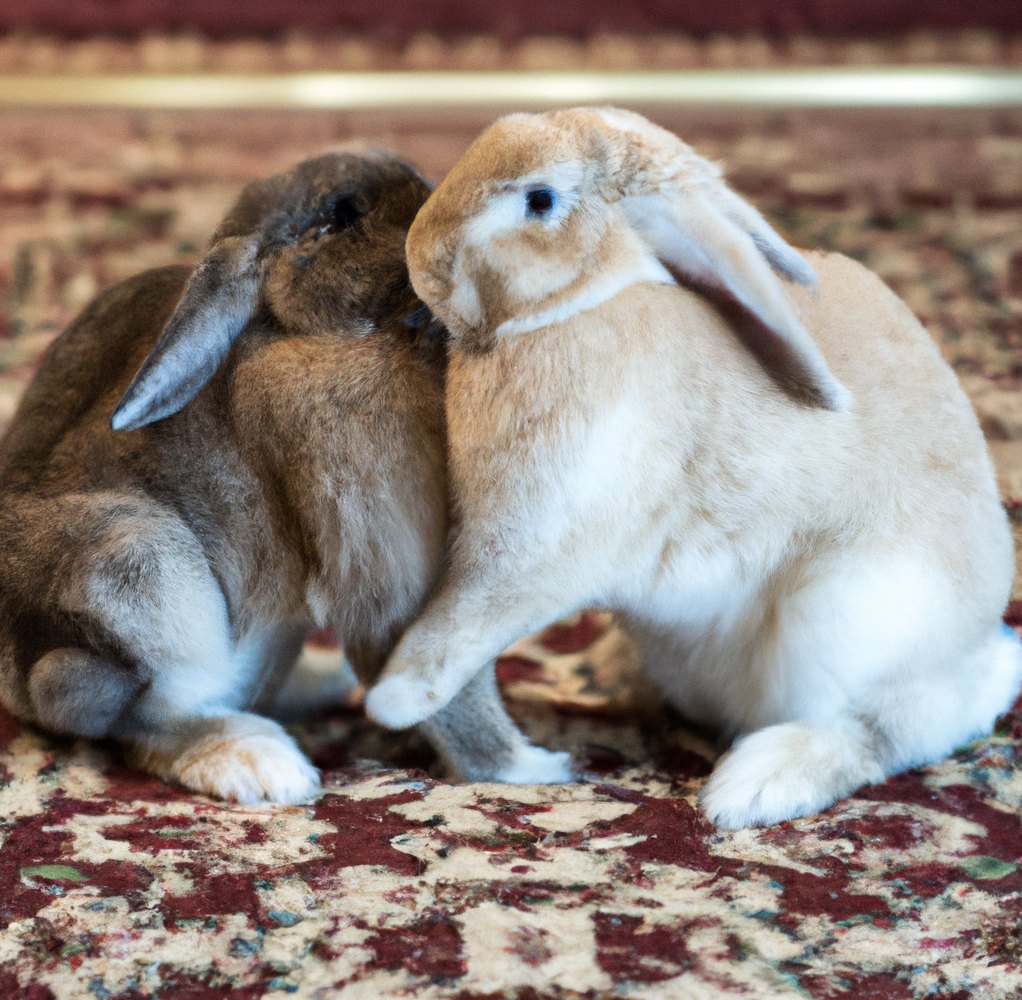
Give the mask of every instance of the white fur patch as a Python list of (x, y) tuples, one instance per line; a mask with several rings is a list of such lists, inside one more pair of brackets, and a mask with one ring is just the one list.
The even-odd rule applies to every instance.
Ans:
[(444, 678), (451, 689), (450, 695), (444, 700), (427, 681), (409, 670), (404, 673), (386, 674), (368, 691), (364, 702), (366, 714), (375, 722), (392, 729), (403, 729), (415, 725), (444, 706), (458, 690), (457, 684), (462, 678)]
[[(942, 672), (918, 669), (879, 688), (873, 709), (891, 742), (886, 762), (891, 771), (927, 763), (946, 755), (956, 747), (989, 733), (997, 716), (1010, 707), (1022, 683), (1022, 648), (1015, 637), (1005, 635), (1000, 625), (990, 631), (987, 641), (964, 659), (950, 664)], [(949, 637), (936, 627), (942, 615), (934, 615), (933, 644), (939, 648)]]
[(864, 784), (883, 781), (886, 774), (862, 725), (851, 718), (839, 718), (820, 725), (793, 723), (768, 727), (742, 738), (717, 764), (700, 797), (702, 806), (710, 820), (720, 827), (733, 828), (770, 824), (817, 812)]
[[(195, 537), (176, 517), (146, 514), (137, 516), (123, 515), (97, 550), (92, 571), (83, 581), (71, 581), (61, 595), (61, 605), (69, 610), (86, 610), (119, 636), (148, 672), (149, 688), (137, 708), (153, 721), (204, 713), (205, 706), (235, 707), (246, 692), (243, 679), (247, 663), (244, 653), (237, 664), (224, 597), (211, 573)], [(121, 579), (122, 565), (144, 564), (154, 577), (146, 588), (124, 589)], [(111, 503), (121, 499), (114, 494), (109, 494)], [(108, 500), (101, 494), (96, 502)]]
[(466, 225), (466, 245), (481, 247), (490, 247), (494, 239), (520, 226), (538, 224), (549, 226), (558, 226), (577, 204), (577, 191), (569, 190), (562, 192), (550, 185), (551, 190), (555, 192), (555, 202), (549, 212), (540, 219), (529, 214), (527, 207), (528, 192), (544, 185), (528, 185), (518, 182), (491, 195), (484, 210)]
[(945, 583), (923, 565), (905, 557), (885, 560), (850, 559), (846, 566), (818, 567), (810, 578), (782, 573), (772, 580), (743, 579), (734, 555), (722, 550), (714, 557), (695, 548), (683, 551), (643, 608), (643, 618), (673, 631), (674, 643), (647, 657), (647, 668), (680, 710), (703, 722), (740, 732), (798, 719), (819, 721), (853, 709), (860, 715), (872, 715), (874, 700), (882, 697), (881, 680), (893, 671), (906, 669), (920, 656), (919, 641), (929, 631), (939, 643), (939, 621), (929, 625), (928, 618), (952, 600)]
[(493, 780), (510, 784), (552, 784), (569, 783), (575, 780), (572, 771), (570, 754), (563, 752), (553, 752), (540, 747), (524, 745), (517, 754), (514, 763), (496, 773)]
[[(541, 170), (502, 184), (487, 197), (485, 208), (467, 223), (464, 233), (465, 245), (488, 248), (496, 238), (523, 225), (541, 224), (550, 227), (559, 225), (578, 204), (578, 188), (584, 170), (578, 160), (546, 166)], [(541, 219), (530, 214), (527, 205), (527, 194), (539, 188), (546, 188), (554, 192), (554, 205)]]

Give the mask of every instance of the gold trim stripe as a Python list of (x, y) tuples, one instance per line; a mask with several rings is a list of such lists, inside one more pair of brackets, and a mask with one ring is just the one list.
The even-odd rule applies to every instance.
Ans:
[(514, 106), (539, 107), (605, 103), (632, 105), (736, 105), (764, 107), (1022, 107), (1022, 71), (1011, 69), (894, 67), (756, 71), (705, 71), (654, 73), (523, 72), (519, 73), (417, 72), (192, 75), (0, 76), (0, 108), (91, 107), (185, 109), (238, 108), (321, 108), (325, 109), (430, 108), (449, 106)]

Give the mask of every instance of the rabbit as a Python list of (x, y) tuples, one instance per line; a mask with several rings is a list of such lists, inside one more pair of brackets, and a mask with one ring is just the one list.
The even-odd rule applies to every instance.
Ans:
[(420, 210), (408, 234), (407, 251), (412, 286), (450, 333), (446, 394), (452, 503), (460, 523), (445, 573), (420, 617), (402, 638), (365, 703), (370, 716), (389, 727), (407, 726), (442, 708), (495, 653), (521, 636), (588, 606), (610, 608), (637, 642), (650, 680), (685, 717), (717, 730), (729, 745), (700, 793), (703, 815), (724, 829), (769, 824), (820, 811), (863, 785), (939, 757), (990, 728), (1022, 683), (1020, 643), (1000, 622), (1013, 577), (1012, 541), (979, 425), (950, 368), (910, 310), (867, 269), (841, 255), (796, 252), (723, 181), (720, 170), (668, 132), (623, 109), (578, 109), (501, 118), (480, 136)]
[[(194, 272), (180, 265), (148, 271), (104, 291), (52, 345), (0, 444), (0, 697), (15, 717), (58, 734), (116, 740), (133, 765), (197, 792), (240, 802), (300, 803), (317, 793), (320, 775), (278, 723), (262, 716), (297, 661), (309, 625), (335, 627), (358, 678), (368, 685), (431, 588), (444, 558), (447, 523), (443, 345), (427, 337), (429, 317), (409, 285), (404, 257), (405, 231), (431, 189), (410, 166), (387, 154), (341, 150), (301, 163), (289, 172), (248, 184), (215, 233), (210, 250)], [(531, 747), (505, 715), (493, 679), (483, 677), (425, 728), (452, 768), (471, 774), (476, 759), (501, 762), (510, 778), (549, 768), (546, 751)], [(470, 722), (481, 713), (499, 721), (477, 734)]]

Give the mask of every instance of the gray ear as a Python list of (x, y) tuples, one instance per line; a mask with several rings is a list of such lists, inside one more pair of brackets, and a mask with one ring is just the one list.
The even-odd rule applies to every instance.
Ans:
[(193, 398), (212, 376), (250, 320), (257, 304), (260, 284), (257, 263), (258, 238), (253, 236), (227, 238), (218, 242), (189, 279), (179, 305), (113, 413), (111, 424), (114, 430), (133, 430), (177, 412)]

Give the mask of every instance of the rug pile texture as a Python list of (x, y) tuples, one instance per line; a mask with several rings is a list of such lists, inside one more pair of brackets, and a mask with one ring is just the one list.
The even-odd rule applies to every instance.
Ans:
[[(518, 644), (499, 662), (498, 673), (510, 709), (537, 743), (571, 750), (583, 780), (570, 786), (528, 787), (446, 783), (426, 745), (413, 734), (387, 734), (365, 721), (357, 691), (339, 684), (337, 701), (291, 728), (324, 773), (324, 794), (306, 807), (234, 807), (182, 792), (124, 767), (113, 747), (51, 739), (0, 714), (0, 999), (171, 1000), (416, 997), (424, 1000), (778, 997), (862, 1000), (1022, 998), (1022, 709), (1005, 714), (994, 733), (939, 763), (863, 789), (821, 815), (767, 828), (720, 833), (700, 818), (696, 798), (717, 754), (710, 735), (689, 730), (646, 689), (631, 645), (604, 614), (590, 612)], [(1022, 512), (1022, 276), (1022, 114), (1011, 112), (764, 113), (661, 111), (657, 119), (727, 166), (734, 180), (796, 244), (842, 250), (872, 266), (919, 314), (966, 385), (990, 438), (1009, 512)], [(147, 266), (195, 260), (241, 183), (356, 135), (410, 157), (437, 181), (486, 122), (487, 114), (37, 112), (0, 117), (0, 426), (8, 419), (42, 349), (96, 291)], [(309, 646), (308, 662), (339, 666), (340, 651)]]
[(597, 686), (628, 659), (620, 635), (591, 614), (504, 659), (500, 669), (510, 703), (531, 733), (549, 746), (570, 746), (586, 778), (571, 786), (453, 785), (428, 775), (429, 753), (412, 738), (374, 733), (355, 710), (332, 712), (297, 732), (325, 772), (324, 794), (308, 807), (229, 807), (166, 786), (123, 767), (105, 747), (54, 742), (3, 720), (0, 879), (0, 997), (94, 997), (107, 1000), (292, 997), (635, 998), (799, 997), (892, 1000), (927, 996), (958, 1000), (1022, 996), (1022, 773), (1022, 714), (1007, 714), (994, 733), (937, 765), (862, 790), (823, 814), (769, 828), (720, 833), (699, 818), (696, 796), (714, 757), (713, 749), (669, 716), (637, 713), (619, 689)]

